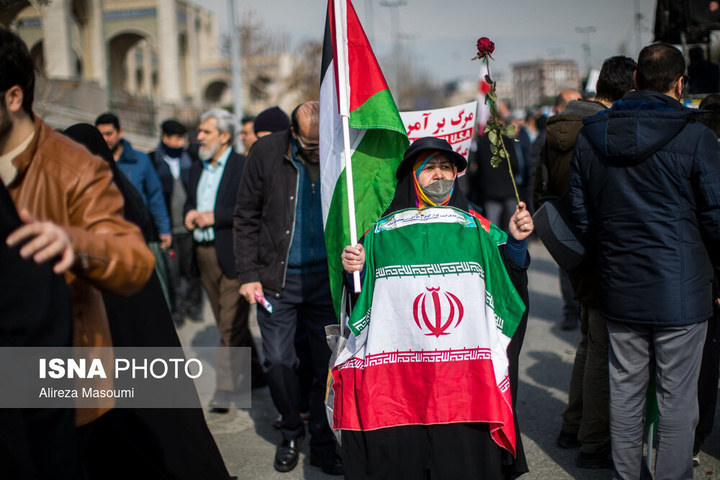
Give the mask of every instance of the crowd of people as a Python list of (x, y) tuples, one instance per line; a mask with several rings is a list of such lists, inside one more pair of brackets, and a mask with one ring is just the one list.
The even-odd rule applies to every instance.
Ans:
[[(570, 223), (588, 251), (580, 267), (559, 272), (563, 301), (560, 328), (581, 331), (557, 442), (560, 448), (579, 449), (576, 465), (588, 469), (613, 469), (613, 479), (651, 479), (643, 453), (647, 391), (654, 389), (658, 407), (655, 479), (692, 479), (693, 461), (713, 426), (719, 369), (717, 284), (720, 268), (720, 95), (710, 93), (696, 111), (680, 104), (687, 81), (685, 59), (677, 48), (660, 42), (644, 48), (636, 61), (620, 55), (604, 61), (593, 97), (571, 90), (559, 91), (552, 116), (510, 111), (504, 121), (518, 128), (504, 140), (520, 195), (519, 203), (507, 169), (490, 167), (491, 143), (479, 132), (467, 159), (444, 140), (428, 137), (416, 140), (406, 151), (396, 171), (397, 188), (385, 211), (356, 245), (348, 245), (341, 255), (349, 291), (352, 273), (360, 272), (364, 289), (350, 300), (355, 310), (340, 313), (344, 339), (334, 352), (328, 345), (325, 328), (338, 323), (331, 296), (321, 207), (319, 101), (302, 102), (288, 115), (276, 106), (240, 120), (223, 108), (200, 114), (195, 144), (188, 145), (188, 127), (176, 119), (164, 119), (157, 148), (146, 155), (125, 139), (120, 117), (109, 111), (98, 116), (93, 124), (76, 124), (60, 134), (49, 127), (32, 110), (35, 76), (27, 47), (13, 32), (0, 29), (0, 287), (0, 346), (181, 346), (176, 332), (186, 321), (201, 322), (206, 297), (223, 347), (250, 347), (251, 378), (244, 378), (229, 355), (217, 354), (211, 415), (226, 415), (240, 391), (268, 387), (277, 412), (279, 436), (273, 466), (279, 473), (296, 469), (304, 438), (309, 434), (310, 464), (329, 474), (354, 479), (413, 478), (516, 478), (528, 471), (517, 417), (518, 361), (528, 320), (528, 243), (535, 229), (532, 215), (548, 195), (561, 199)], [(105, 405), (80, 409), (0, 410), (0, 459), (11, 478), (121, 478), (140, 467), (160, 478), (230, 478), (200, 409), (115, 409)], [(254, 307), (263, 342), (258, 349), (248, 326)], [(182, 442), (172, 433), (182, 426), (193, 439)], [(400, 361), (398, 351), (416, 355)], [(394, 349), (396, 357), (376, 360)]]

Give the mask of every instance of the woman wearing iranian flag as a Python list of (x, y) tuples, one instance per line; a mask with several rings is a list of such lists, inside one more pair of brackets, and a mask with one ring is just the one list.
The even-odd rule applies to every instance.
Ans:
[(392, 202), (382, 218), (367, 232), (361, 244), (346, 247), (342, 254), (343, 267), (348, 274), (363, 271), (363, 287), (348, 321), (350, 335), (333, 368), (333, 428), (341, 431), (346, 479), (453, 479), (460, 478), (513, 479), (528, 471), (514, 409), (517, 390), (517, 363), (527, 321), (527, 267), (529, 263), (525, 240), (533, 231), (533, 221), (523, 202), (519, 204), (506, 233), (470, 210), (456, 179), (468, 162), (444, 140), (428, 136), (411, 144), (396, 172), (398, 182)]

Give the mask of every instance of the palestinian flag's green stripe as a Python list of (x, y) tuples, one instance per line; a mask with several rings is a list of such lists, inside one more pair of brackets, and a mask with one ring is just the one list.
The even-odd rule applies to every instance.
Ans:
[[(409, 144), (403, 124), (396, 107), (395, 103), (389, 90), (385, 89), (378, 92), (372, 96), (364, 103), (350, 113), (349, 124), (351, 128), (360, 129), (381, 129), (398, 132), (405, 139), (405, 149)], [(386, 151), (392, 152), (392, 150), (386, 149)]]
[[(395, 172), (402, 158), (396, 152), (404, 152), (408, 143), (407, 137), (390, 130), (368, 130), (352, 156), (357, 230), (359, 238), (376, 222), (388, 207), (394, 195), (395, 183)], [(336, 183), (325, 229), (325, 234), (332, 294), (336, 311), (340, 309), (342, 282), (342, 268), (340, 257), (343, 248), (350, 243), (345, 169)]]

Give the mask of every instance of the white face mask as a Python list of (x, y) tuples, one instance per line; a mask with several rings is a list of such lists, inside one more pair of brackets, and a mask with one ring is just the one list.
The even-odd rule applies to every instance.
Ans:
[(427, 197), (436, 205), (441, 204), (448, 196), (452, 192), (454, 184), (454, 180), (438, 180), (424, 187), (420, 184), (420, 188)]

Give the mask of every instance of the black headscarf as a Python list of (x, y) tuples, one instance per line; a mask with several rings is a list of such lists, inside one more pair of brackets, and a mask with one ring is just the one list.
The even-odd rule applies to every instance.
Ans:
[[(173, 408), (146, 409), (140, 408), (115, 408), (96, 421), (85, 454), (87, 478), (101, 478), (108, 480), (131, 478), (139, 470), (154, 478), (230, 480), (230, 478), (218, 449), (206, 423), (198, 400), (198, 408), (177, 409)], [(149, 281), (141, 291), (128, 297), (109, 294), (103, 294), (114, 347), (181, 347), (168, 306), (165, 301), (157, 273), (153, 273)], [(149, 232), (157, 236), (150, 214), (139, 193), (118, 168), (101, 134), (93, 125), (77, 124), (65, 130), (64, 134), (82, 144), (109, 163), (117, 186), (125, 199), (125, 218), (139, 226), (147, 241)], [(194, 384), (190, 381), (185, 384), (186, 395), (196, 395)]]
[(158, 240), (158, 234), (150, 213), (139, 192), (119, 169), (107, 144), (99, 131), (92, 124), (80, 123), (67, 128), (63, 133), (65, 135), (86, 147), (91, 153), (100, 157), (108, 163), (112, 171), (114, 183), (120, 191), (125, 201), (124, 211), (126, 219), (138, 226), (147, 242)]

